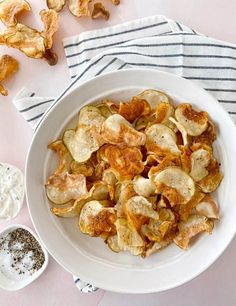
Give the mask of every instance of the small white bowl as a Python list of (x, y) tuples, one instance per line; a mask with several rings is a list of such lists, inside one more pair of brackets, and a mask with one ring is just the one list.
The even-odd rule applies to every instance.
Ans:
[(0, 270), (0, 288), (10, 291), (15, 291), (24, 288), (38, 278), (45, 270), (48, 264), (48, 254), (46, 250), (42, 245), (38, 238), (33, 231), (29, 228), (23, 225), (17, 224), (13, 224), (15, 225), (11, 225), (0, 232), (0, 238), (11, 232), (16, 229), (21, 228), (26, 230), (36, 239), (43, 251), (45, 258), (45, 260), (41, 268), (37, 271), (27, 278), (22, 280), (14, 280), (7, 278)]

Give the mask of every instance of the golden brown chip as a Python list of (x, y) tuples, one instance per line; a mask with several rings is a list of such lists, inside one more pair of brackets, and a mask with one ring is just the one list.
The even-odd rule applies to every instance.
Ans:
[(46, 49), (51, 49), (53, 44), (53, 36), (58, 29), (59, 25), (58, 24), (58, 15), (56, 11), (52, 9), (48, 9), (50, 10), (43, 10), (40, 12), (40, 16), (42, 21), (44, 25), (44, 29), (41, 33), (45, 39)]
[(139, 97), (133, 97), (131, 101), (126, 103), (123, 102), (119, 104), (119, 108), (118, 113), (131, 123), (132, 123), (141, 116), (145, 116), (151, 113), (151, 108), (149, 104), (146, 100), (138, 98)]
[(200, 135), (207, 129), (208, 125), (208, 115), (207, 113), (202, 111), (198, 112), (192, 108), (192, 105), (186, 103), (184, 104), (179, 104), (175, 111), (175, 116), (178, 121), (186, 130), (188, 135), (193, 136), (198, 136)]
[(206, 233), (212, 233), (213, 223), (206, 218), (206, 217), (199, 215), (191, 215), (186, 222), (180, 222), (178, 228), (179, 226), (179, 233), (174, 239), (174, 243), (178, 246), (183, 249), (187, 249), (189, 246), (190, 240), (195, 236), (204, 231), (208, 232)]
[(31, 8), (28, 2), (24, 0), (4, 0), (0, 1), (0, 19), (7, 27), (14, 26), (17, 24), (16, 16), (22, 12), (25, 11), (29, 11), (32, 9)]
[(104, 18), (106, 20), (108, 20), (110, 16), (110, 14), (108, 10), (106, 10), (106, 9), (102, 3), (100, 2), (98, 2), (94, 4), (92, 13), (91, 15), (93, 19)]
[(119, 175), (120, 179), (131, 179), (135, 176), (139, 174), (143, 171), (144, 167), (142, 160), (142, 155), (139, 149), (137, 148), (132, 148), (128, 147), (124, 148), (120, 148), (116, 146), (112, 145), (107, 145), (102, 147), (102, 152), (100, 153), (104, 161), (108, 162), (113, 170), (115, 170)]
[(45, 40), (39, 32), (22, 24), (18, 23), (16, 26), (8, 28), (4, 32), (0, 34), (0, 43), (7, 45), (8, 47), (12, 47), (17, 49), (21, 51), (26, 55), (29, 57), (34, 58), (43, 58), (45, 53), (46, 48), (45, 47)]
[(89, 3), (92, 1), (90, 0), (69, 0), (69, 9), (72, 14), (78, 17), (85, 16), (90, 16)]
[(4, 56), (0, 57), (0, 94), (7, 96), (8, 95), (8, 91), (5, 89), (1, 83), (6, 79), (10, 77), (19, 70), (19, 65), (17, 61), (12, 57), (8, 55), (2, 55)]
[(47, 0), (47, 5), (49, 9), (52, 9), (56, 11), (56, 12), (60, 12), (63, 8), (66, 2), (66, 0)]
[[(48, 148), (52, 150), (56, 153), (58, 154), (59, 162), (56, 170), (54, 173), (54, 175), (62, 175), (66, 173), (67, 172), (69, 172), (72, 160), (72, 158), (69, 152), (61, 140), (58, 140), (53, 142), (48, 145)], [(82, 172), (81, 174), (83, 174)], [(78, 175), (78, 172), (77, 173)]]

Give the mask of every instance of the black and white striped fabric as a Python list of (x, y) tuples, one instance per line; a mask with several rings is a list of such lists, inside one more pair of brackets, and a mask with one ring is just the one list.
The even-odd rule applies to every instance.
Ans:
[(158, 15), (129, 22), (108, 28), (83, 33), (77, 36), (64, 39), (64, 46), (71, 78), (71, 84), (57, 97), (41, 97), (30, 91), (24, 88), (15, 98), (13, 102), (16, 107), (33, 128), (35, 128), (45, 112), (55, 103), (73, 89), (86, 80), (99, 75), (112, 71), (130, 68), (152, 68), (170, 72), (199, 83), (204, 88), (217, 98), (236, 122), (236, 46), (232, 44), (204, 36), (183, 25)]
[[(236, 45), (216, 40), (205, 36), (183, 25), (168, 19), (163, 16), (152, 16), (104, 29), (82, 33), (77, 36), (64, 39), (65, 52), (71, 77), (71, 84), (57, 97), (41, 97), (24, 88), (15, 98), (13, 104), (34, 129), (42, 119), (44, 114), (55, 103), (84, 81), (96, 76), (112, 71), (130, 68), (152, 68), (173, 73), (199, 83), (204, 88), (217, 98), (236, 122)], [(84, 292), (94, 292), (97, 288), (80, 280), (78, 277), (74, 277), (77, 287)]]

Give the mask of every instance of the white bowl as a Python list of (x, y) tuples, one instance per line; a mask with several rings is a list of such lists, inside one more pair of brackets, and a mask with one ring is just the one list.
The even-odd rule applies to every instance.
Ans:
[[(212, 96), (194, 83), (174, 75), (153, 70), (125, 70), (104, 75), (93, 79), (80, 86), (53, 106), (40, 125), (33, 139), (28, 156), (26, 170), (26, 193), (30, 214), (38, 234), (53, 257), (66, 269), (83, 280), (103, 289), (119, 292), (136, 293), (144, 293), (162, 291), (178, 286), (194, 278), (210, 266), (221, 254), (232, 239), (236, 231), (236, 189), (234, 185), (236, 180), (236, 129), (228, 114)], [(83, 105), (105, 98), (117, 100), (126, 100), (145, 89), (149, 88), (162, 90), (166, 92), (177, 101), (188, 101), (198, 108), (207, 111), (219, 128), (219, 132), (215, 147), (216, 156), (220, 160), (224, 178), (215, 196), (220, 206), (221, 216), (220, 222), (216, 225), (212, 235), (201, 235), (197, 242), (187, 251), (183, 251), (172, 245), (160, 252), (155, 254), (144, 260), (124, 252), (118, 254), (111, 252), (101, 239), (88, 237), (79, 231), (76, 219), (57, 218), (50, 211), (50, 207), (44, 191), (44, 185), (47, 177), (55, 168), (55, 157), (47, 148), (47, 144), (61, 136), (65, 128), (75, 126), (77, 114)]]
[(6, 276), (0, 271), (0, 288), (10, 291), (15, 291), (24, 288), (35, 280), (43, 273), (46, 268), (48, 264), (48, 254), (46, 250), (42, 245), (39, 239), (38, 238), (31, 229), (23, 225), (19, 224), (15, 224), (7, 227), (3, 230), (0, 233), (0, 238), (16, 229), (21, 228), (26, 230), (36, 239), (43, 251), (45, 258), (45, 260), (41, 268), (37, 271), (27, 278), (22, 280), (15, 280), (11, 279)]

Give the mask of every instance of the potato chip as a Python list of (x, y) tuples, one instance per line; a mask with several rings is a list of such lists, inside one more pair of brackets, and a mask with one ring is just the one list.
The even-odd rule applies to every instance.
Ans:
[(85, 16), (90, 16), (89, 3), (92, 1), (90, 0), (70, 0), (68, 1), (69, 7), (69, 9), (72, 14), (78, 17)]
[(142, 254), (144, 250), (145, 244), (138, 232), (129, 228), (127, 220), (122, 218), (118, 218), (115, 223), (117, 234), (118, 245), (120, 249), (124, 251), (128, 251), (132, 254), (134, 255), (138, 255)]
[(62, 10), (66, 3), (66, 0), (47, 0), (47, 5), (49, 9), (52, 9), (56, 11), (56, 12), (60, 12)]
[(194, 182), (190, 176), (179, 167), (169, 167), (158, 173), (152, 176), (151, 180), (152, 179), (156, 185), (156, 192), (161, 194), (165, 196), (169, 201), (171, 205), (182, 204), (186, 204), (193, 196), (195, 192), (195, 186)]
[(206, 176), (201, 180), (197, 183), (200, 187), (203, 192), (208, 193), (215, 191), (218, 187), (223, 178), (223, 176), (219, 169), (219, 163), (213, 157), (206, 169), (208, 171), (208, 175)]
[(105, 120), (105, 119), (101, 114), (98, 108), (91, 106), (86, 106), (80, 110), (79, 116), (78, 125), (76, 130), (66, 130), (63, 136), (63, 141), (66, 146), (71, 154), (75, 161), (79, 162), (79, 163), (87, 161), (91, 156), (93, 152), (97, 151), (102, 144), (103, 144), (102, 140), (100, 136), (100, 131), (102, 124)]
[(146, 100), (138, 98), (139, 97), (133, 97), (131, 101), (126, 103), (123, 102), (119, 104), (119, 108), (118, 113), (131, 123), (132, 123), (141, 116), (145, 116), (150, 114), (151, 110), (151, 108), (149, 104)]
[(179, 223), (179, 233), (173, 240), (176, 245), (183, 249), (187, 249), (189, 246), (190, 240), (197, 235), (202, 232), (205, 231), (210, 234), (212, 232), (213, 224), (213, 223), (209, 221), (206, 217), (199, 215), (191, 215), (186, 222), (183, 222)]
[(93, 19), (104, 18), (106, 20), (108, 20), (110, 16), (110, 13), (109, 12), (104, 6), (101, 2), (98, 2), (94, 4), (91, 16), (92, 16)]
[(114, 144), (118, 145), (126, 145), (130, 147), (144, 145), (146, 140), (146, 136), (142, 133), (135, 130), (130, 123), (126, 120), (120, 115), (118, 114), (114, 114), (106, 119), (102, 126), (101, 133), (102, 137), (106, 143)]
[(210, 154), (207, 150), (203, 149), (201, 149), (194, 151), (191, 155), (190, 160), (191, 158), (191, 170), (189, 174), (193, 178), (195, 182), (198, 182), (208, 175), (208, 172), (207, 167), (209, 164), (211, 159), (211, 155)]
[(121, 251), (121, 250), (118, 243), (118, 237), (119, 236), (116, 235), (108, 237), (107, 241), (106, 242), (111, 250), (117, 253)]
[(151, 107), (152, 110), (156, 110), (157, 106), (161, 103), (168, 103), (169, 105), (169, 99), (167, 95), (160, 91), (154, 90), (146, 90), (141, 93), (137, 95), (138, 98), (143, 99), (147, 101)]
[(85, 204), (81, 210), (79, 218), (79, 225), (81, 232), (89, 235), (95, 237), (105, 234), (113, 235), (116, 233), (115, 226), (114, 224), (116, 220), (116, 216), (115, 212), (113, 208), (105, 208), (101, 205), (99, 201), (90, 201)]
[(103, 147), (103, 153), (101, 153), (103, 156), (103, 160), (109, 163), (111, 167), (118, 175), (121, 180), (124, 179), (131, 179), (136, 175), (140, 174), (143, 171), (144, 167), (142, 160), (142, 155), (139, 149), (138, 148), (130, 147), (120, 148), (116, 146), (112, 145), (107, 145)]
[(48, 145), (48, 148), (52, 150), (57, 154), (58, 154), (59, 162), (56, 170), (54, 173), (54, 175), (63, 175), (70, 170), (72, 159), (72, 158), (69, 152), (61, 140), (58, 140), (53, 142)]
[(58, 16), (57, 12), (52, 9), (48, 9), (50, 10), (43, 10), (40, 12), (40, 16), (42, 21), (44, 25), (44, 29), (41, 33), (41, 34), (45, 39), (46, 50), (47, 49), (51, 49), (53, 44), (53, 36), (57, 31), (59, 27), (58, 22)]
[(50, 201), (56, 204), (63, 204), (69, 202), (70, 200), (77, 199), (87, 194), (88, 193), (86, 185), (86, 179), (84, 175), (78, 174), (79, 175), (69, 174), (67, 173), (63, 176), (54, 175), (49, 178), (47, 183), (45, 187), (47, 196)]
[(5, 25), (9, 27), (14, 26), (17, 24), (16, 16), (24, 11), (29, 11), (32, 9), (31, 8), (28, 2), (23, 0), (1, 0), (0, 3), (0, 19)]
[(0, 94), (7, 96), (8, 95), (8, 91), (5, 89), (1, 83), (6, 79), (10, 77), (19, 70), (19, 65), (17, 61), (12, 57), (8, 55), (4, 55), (0, 57)]
[(191, 105), (186, 103), (186, 104), (179, 104), (175, 111), (175, 116), (178, 121), (186, 130), (188, 135), (193, 136), (198, 136), (200, 135), (207, 129), (208, 125), (208, 114), (205, 112), (198, 112), (193, 109)]
[(177, 121), (172, 117), (169, 117), (169, 120), (176, 125), (177, 128), (180, 132), (182, 136), (183, 144), (185, 146), (189, 145), (188, 144), (188, 139), (187, 132), (184, 126)]
[(146, 137), (147, 135), (146, 146), (149, 155), (153, 153), (158, 155), (163, 156), (169, 153), (179, 155), (180, 151), (176, 143), (177, 139), (175, 134), (171, 129), (164, 125), (160, 124), (155, 124), (151, 126), (145, 131)]
[(167, 124), (168, 126), (169, 121), (168, 121), (170, 117), (174, 115), (174, 108), (170, 103), (162, 102), (158, 104), (155, 111), (156, 123)]
[(213, 219), (219, 219), (219, 209), (217, 204), (214, 200), (210, 194), (206, 194), (205, 196), (195, 208), (197, 213), (203, 215), (208, 218)]
[(134, 189), (137, 194), (144, 197), (149, 197), (155, 193), (156, 186), (155, 185), (151, 180), (143, 177), (139, 175), (135, 177), (134, 176), (133, 183)]

